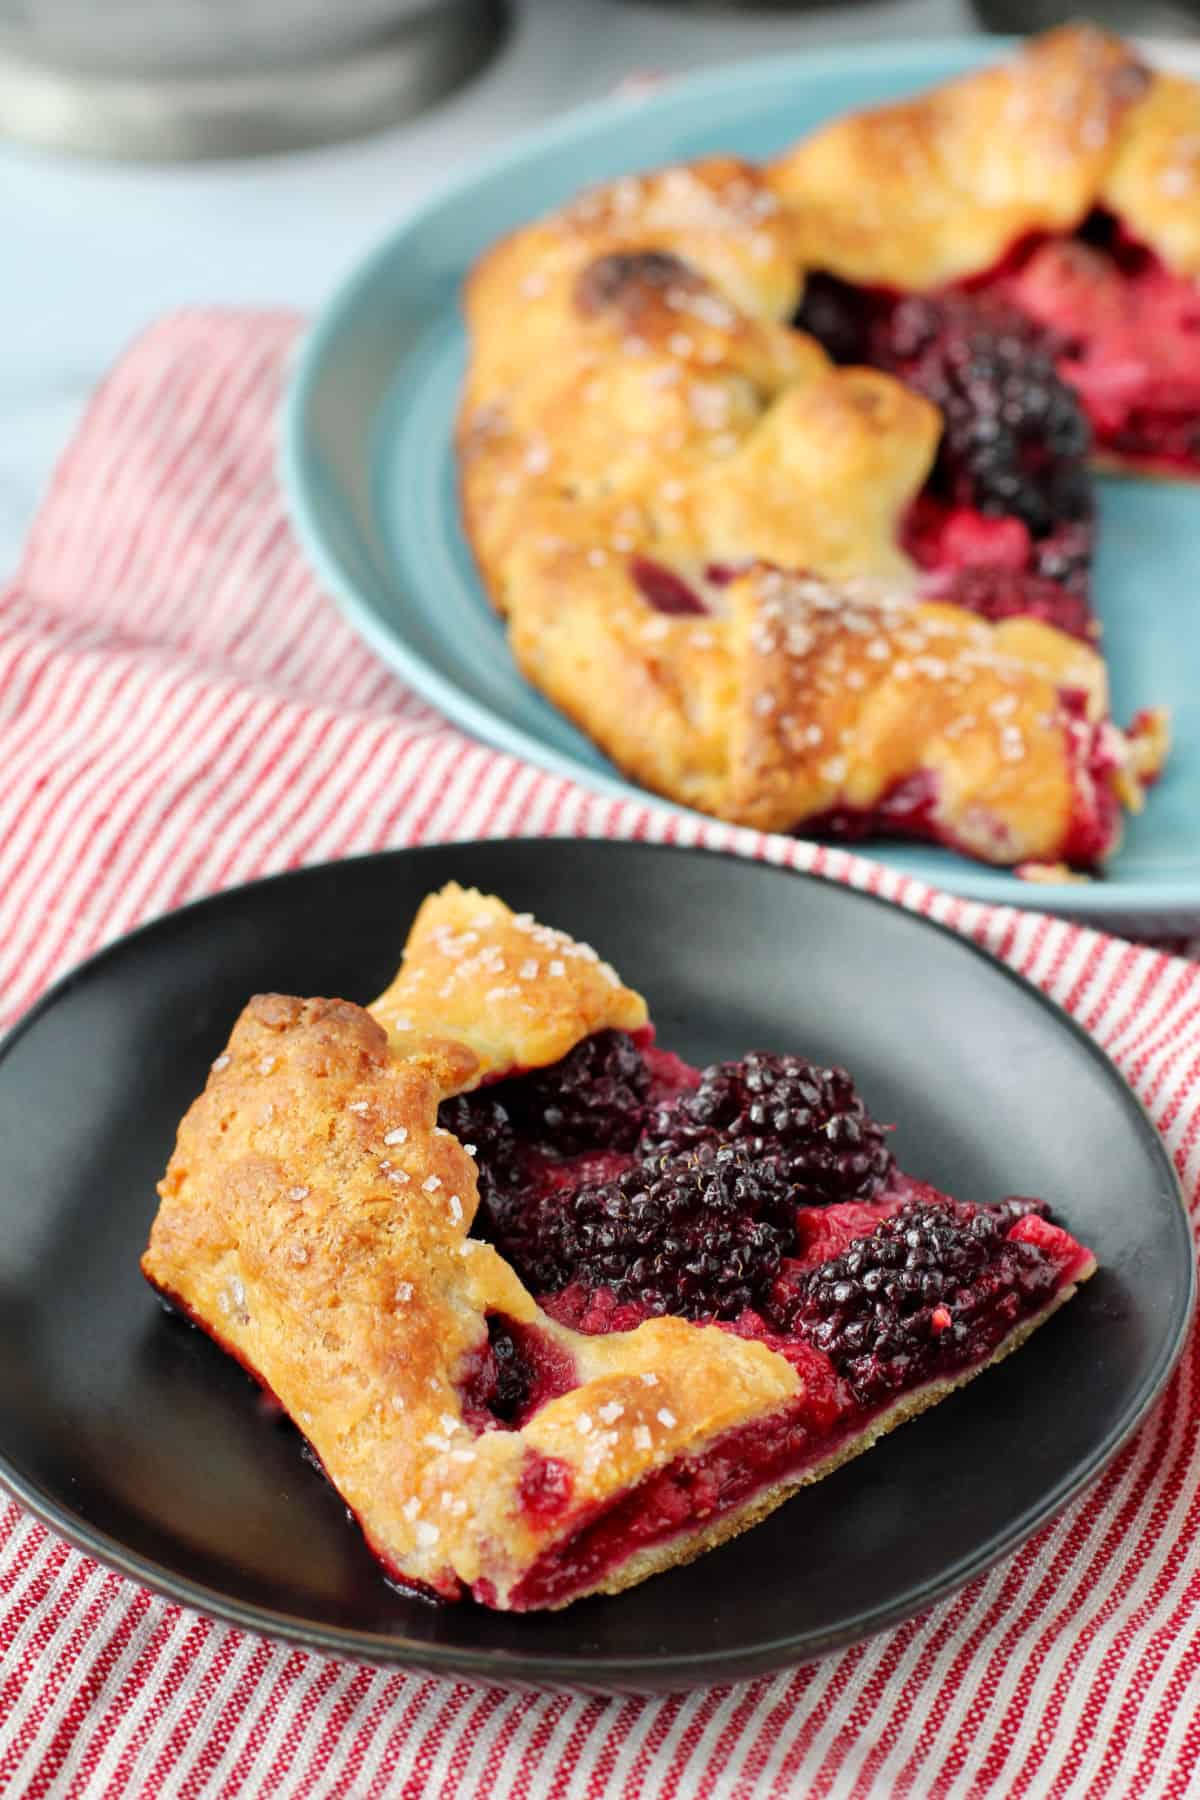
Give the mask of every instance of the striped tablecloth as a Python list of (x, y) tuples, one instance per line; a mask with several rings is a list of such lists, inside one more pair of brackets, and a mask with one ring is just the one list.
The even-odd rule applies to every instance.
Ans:
[[(1194, 1203), (1200, 1178), (1200, 973), (1188, 960), (1036, 915), (957, 902), (860, 859), (599, 798), (463, 738), (372, 659), (319, 590), (289, 536), (273, 471), (274, 413), (298, 322), (293, 316), (199, 312), (173, 316), (140, 339), (99, 392), (61, 468), (0, 607), (0, 1024), (10, 1023), (62, 969), (153, 913), (261, 873), (383, 846), (522, 832), (676, 838), (823, 870), (940, 917), (990, 947), (1067, 1007), (1117, 1061), (1157, 1121)], [(11, 1504), (0, 1506), (0, 1790), (23, 1796), (146, 1795), (650, 1797), (864, 1796), (1185, 1795), (1200, 1754), (1200, 1402), (1194, 1341), (1154, 1415), (1092, 1490), (1009, 1561), (917, 1621), (791, 1674), (678, 1698), (610, 1700), (506, 1693), (329, 1662), (214, 1623), (146, 1593), (75, 1552)]]

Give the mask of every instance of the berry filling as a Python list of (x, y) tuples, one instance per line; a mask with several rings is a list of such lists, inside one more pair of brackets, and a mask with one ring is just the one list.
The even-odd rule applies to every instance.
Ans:
[[(607, 1182), (583, 1184), (564, 1200), (556, 1194), (538, 1210), (538, 1272), (545, 1282), (544, 1297), (568, 1286), (587, 1296), (602, 1288), (647, 1316), (670, 1313), (693, 1319), (733, 1319), (740, 1315), (777, 1273), (788, 1238), (789, 1189), (776, 1164), (729, 1145), (715, 1149), (706, 1143), (699, 1151), (676, 1157), (657, 1157), (634, 1165)], [(577, 1329), (589, 1314), (577, 1314)]]
[(785, 1268), (773, 1286), (768, 1317), (782, 1335), (798, 1336), (827, 1355), (860, 1404), (867, 1406), (947, 1368), (961, 1348), (976, 1361), (991, 1354), (1013, 1326), (1051, 1297), (1060, 1280), (1057, 1258), (1014, 1230), (1027, 1216), (1044, 1210), (1036, 1200), (1010, 1200), (988, 1208), (960, 1205), (934, 1192), (916, 1190), (908, 1201), (862, 1233), (856, 1230), (836, 1256)]
[(753, 1052), (740, 1061), (713, 1065), (702, 1071), (695, 1089), (668, 1098), (651, 1110), (643, 1132), (643, 1144), (657, 1156), (674, 1157), (719, 1145), (730, 1145), (761, 1170), (769, 1169), (790, 1204), (866, 1198), (877, 1192), (894, 1170), (883, 1129), (870, 1118), (848, 1074), (842, 1069), (823, 1069), (802, 1058)]
[(897, 782), (883, 792), (872, 808), (840, 807), (805, 822), (805, 830), (812, 835), (841, 842), (855, 842), (877, 835), (945, 844), (958, 849), (957, 841), (945, 834), (940, 823), (939, 788), (936, 776), (928, 771), (922, 771)]
[(522, 1324), (498, 1313), (488, 1316), (488, 1340), (469, 1361), (461, 1383), (464, 1422), (475, 1429), (518, 1428), (543, 1404), (578, 1385), (578, 1375), (570, 1358), (556, 1341), (535, 1326)]
[[(966, 606), (989, 618), (1033, 614), (1084, 636), (1093, 635), (1086, 597), (1092, 551), (1094, 503), (1091, 479), (1084, 464), (1092, 439), (1084, 409), (1055, 362), (1060, 341), (1006, 298), (984, 291), (905, 296), (856, 288), (825, 274), (811, 277), (796, 323), (819, 339), (837, 362), (866, 362), (897, 376), (938, 406), (944, 422), (935, 466), (901, 526), (902, 544), (929, 579), (931, 597)], [(1063, 590), (1060, 611), (1051, 590)]]
[(634, 583), (642, 595), (656, 611), (671, 616), (703, 615), (707, 609), (702, 599), (683, 578), (665, 565), (645, 556), (634, 556), (630, 563), (630, 572)]
[[(579, 1515), (571, 1536), (545, 1553), (533, 1566), (508, 1601), (514, 1611), (559, 1605), (575, 1593), (595, 1586), (607, 1572), (626, 1563), (630, 1557), (691, 1529), (720, 1519), (753, 1499), (757, 1492), (814, 1461), (815, 1436), (806, 1400), (795, 1402), (772, 1419), (728, 1434), (701, 1457), (682, 1458), (647, 1478), (611, 1506)], [(831, 1452), (830, 1439), (821, 1437), (819, 1455)]]
[[(1096, 634), (1086, 606), (1093, 537), (1094, 497), (1085, 461), (1092, 449), (1138, 467), (1200, 475), (1200, 283), (1172, 272), (1111, 215), (1097, 210), (1068, 239), (1031, 236), (1016, 244), (1000, 265), (956, 288), (922, 296), (859, 288), (822, 273), (810, 277), (796, 323), (818, 339), (837, 363), (867, 363), (890, 371), (939, 405), (945, 426), (935, 469), (901, 528), (903, 544), (920, 568), (936, 576), (935, 596), (994, 618), (1029, 613), (1080, 637)], [(1072, 600), (1057, 612), (1045, 584), (1063, 589)], [(977, 577), (982, 568), (992, 577), (984, 588)]]
[(1092, 215), (1073, 239), (1035, 241), (1019, 247), (990, 281), (1013, 306), (1056, 341), (1058, 372), (1077, 394), (1089, 419), (1098, 449), (1134, 463), (1192, 474), (1200, 473), (1200, 288), (1194, 280), (1171, 273), (1151, 251), (1133, 239), (1114, 216), (1099, 212)]
[(1086, 643), (1094, 644), (1101, 633), (1084, 597), (1051, 578), (1012, 571), (998, 563), (976, 565), (968, 564), (942, 569), (923, 584), (923, 594), (928, 599), (957, 605), (992, 623), (1019, 616), (1032, 617)]
[(770, 1418), (725, 1434), (695, 1456), (676, 1459), (604, 1509), (580, 1509), (567, 1535), (538, 1560), (510, 1600), (516, 1610), (558, 1604), (655, 1545), (737, 1512), (778, 1482), (794, 1483), (853, 1452), (857, 1438), (891, 1408), (913, 1410), (943, 1383), (986, 1361), (1019, 1326), (1048, 1308), (1073, 1279), (1089, 1271), (1090, 1257), (1067, 1233), (1045, 1221), (1037, 1201), (1011, 1200), (989, 1209), (962, 1205), (912, 1182), (906, 1198), (871, 1206), (852, 1202), (828, 1207), (829, 1239), (815, 1232), (810, 1248), (840, 1240), (843, 1249), (815, 1265), (801, 1262), (779, 1287), (776, 1324), (748, 1312), (727, 1328), (766, 1344), (792, 1362), (804, 1384), (797, 1398)]
[[(761, 1491), (851, 1453), (878, 1416), (979, 1368), (1091, 1267), (1090, 1255), (1031, 1199), (981, 1206), (958, 1202), (898, 1172), (886, 1140), (845, 1071), (763, 1051), (698, 1070), (654, 1046), (652, 1035), (605, 1032), (583, 1041), (563, 1062), (443, 1103), (440, 1122), (474, 1146), (482, 1199), (473, 1232), (495, 1242), (553, 1320), (590, 1335), (632, 1330), (653, 1316), (672, 1314), (761, 1342), (785, 1357), (803, 1378), (800, 1394), (778, 1413), (673, 1461), (606, 1508), (572, 1507), (568, 1470), (533, 1456), (521, 1501), (537, 1521), (563, 1519), (563, 1534), (528, 1574), (510, 1603), (522, 1608), (557, 1604), (653, 1545), (744, 1508)], [(547, 1331), (494, 1315), (487, 1342), (463, 1375), (464, 1416), (476, 1430), (513, 1429), (577, 1382), (571, 1360)]]

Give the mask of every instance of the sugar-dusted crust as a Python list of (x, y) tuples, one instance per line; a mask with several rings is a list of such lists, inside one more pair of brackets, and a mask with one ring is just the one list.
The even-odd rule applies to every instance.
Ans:
[(806, 267), (823, 268), (857, 283), (915, 290), (934, 288), (988, 270), (1027, 233), (1069, 233), (1097, 206), (1111, 210), (1179, 274), (1200, 274), (1200, 84), (1148, 68), (1132, 45), (1089, 25), (1072, 25), (1033, 40), (1022, 53), (909, 100), (846, 116), (820, 129), (777, 160), (768, 174), (773, 189), (798, 220)]
[[(1087, 717), (1098, 727), (1109, 710), (1104, 664), (1092, 650), (1048, 626), (1023, 618), (987, 625), (959, 608), (919, 602), (887, 585), (859, 581), (839, 588), (758, 565), (728, 585), (723, 620), (653, 617), (639, 624), (626, 610), (609, 612), (576, 587), (570, 605), (539, 570), (512, 625), (513, 648), (527, 673), (637, 779), (707, 811), (767, 830), (786, 831), (805, 819), (843, 808), (869, 810), (893, 787), (921, 775), (935, 783), (938, 825), (948, 840), (991, 862), (1051, 860), (1064, 855), (1088, 773), (1071, 746), (1072, 727), (1059, 699), (1064, 689), (1087, 697)], [(1126, 772), (1125, 803), (1140, 805), (1141, 739), (1103, 727), (1114, 780)], [(1143, 728), (1166, 729), (1157, 713)]]
[[(900, 522), (933, 466), (942, 420), (930, 403), (880, 370), (834, 367), (813, 339), (789, 327), (805, 267), (830, 268), (851, 278), (918, 286), (991, 264), (1025, 228), (1069, 228), (1097, 201), (1098, 184), (1142, 194), (1134, 226), (1155, 218), (1156, 242), (1200, 259), (1200, 209), (1179, 199), (1194, 88), (1150, 75), (1119, 40), (1080, 28), (1043, 39), (1025, 56), (908, 104), (838, 122), (764, 170), (726, 157), (614, 181), (503, 240), (473, 269), (464, 297), (472, 351), (456, 429), (464, 526), (521, 670), (642, 786), (733, 822), (789, 831), (824, 811), (858, 808), (863, 781), (811, 780), (779, 733), (765, 763), (747, 718), (780, 702), (752, 653), (754, 600), (730, 592), (729, 573), (767, 567), (825, 581), (832, 617), (859, 609), (845, 583), (863, 577), (911, 594), (916, 572), (898, 543)], [(946, 704), (929, 709), (930, 682), (902, 685), (860, 658), (847, 628), (839, 642), (866, 687), (886, 696), (888, 750), (870, 787), (937, 773), (936, 836), (994, 863), (1079, 859), (1071, 802), (1080, 780), (1067, 714), (1046, 687), (1047, 663), (1071, 662), (1091, 696), (1104, 694), (1104, 668), (1096, 652), (977, 623), (940, 659), (960, 681), (962, 740), (946, 736)], [(1024, 780), (1001, 715), (970, 719), (973, 666), (1000, 662), (1024, 694)], [(829, 748), (821, 695), (788, 676), (786, 713), (827, 770), (862, 762), (853, 744)], [(1125, 804), (1140, 802), (1145, 747), (1111, 732), (1106, 779)], [(705, 610), (668, 614), (651, 603), (646, 568), (680, 579)], [(1116, 823), (1082, 861), (1115, 848)]]
[(1056, 695), (1065, 687), (1088, 694), (1090, 715), (1098, 721), (1108, 711), (1103, 666), (1090, 650), (1037, 622), (1018, 618), (990, 628), (959, 608), (924, 604), (866, 587), (832, 610), (820, 585), (760, 571), (732, 588), (733, 622), (747, 675), (735, 729), (740, 808), (767, 829), (841, 805), (869, 809), (892, 787), (920, 770), (932, 775), (958, 843), (983, 857), (1004, 862), (1043, 853), (1065, 837), (1076, 801), (1078, 776), (1066, 756)]
[[(459, 1092), (515, 1069), (529, 1069), (559, 1060), (581, 1039), (603, 1029), (637, 1030), (648, 1022), (646, 1004), (591, 947), (536, 921), (530, 913), (516, 914), (500, 899), (451, 883), (424, 901), (410, 931), (400, 971), (370, 1009), (387, 1030), (394, 1050), (407, 1058), (419, 1057), (435, 1069), (446, 1092)], [(474, 1068), (466, 1067), (463, 1046), (474, 1055)]]
[[(875, 1416), (864, 1430), (839, 1444), (832, 1454), (755, 1493), (744, 1505), (724, 1515), (704, 1529), (661, 1541), (635, 1553), (588, 1592), (613, 1595), (672, 1567), (683, 1565), (750, 1529), (795, 1495), (799, 1488), (815, 1483), (871, 1448), (895, 1428), (920, 1414), (1019, 1348), (1033, 1332), (1074, 1295), (1079, 1285), (1096, 1271), (1094, 1259), (1081, 1268), (1073, 1284), (1060, 1290), (1046, 1307), (1011, 1331), (988, 1359), (949, 1378), (928, 1383)], [(558, 1609), (583, 1595), (575, 1592)]]

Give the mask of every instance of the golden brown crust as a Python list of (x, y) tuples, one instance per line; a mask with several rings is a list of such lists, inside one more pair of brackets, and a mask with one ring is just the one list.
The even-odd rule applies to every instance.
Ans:
[(1200, 275), (1200, 83), (1156, 71), (1144, 95), (1125, 118), (1099, 200), (1125, 221), (1132, 233), (1153, 248), (1169, 268), (1186, 275)]
[(1200, 83), (1148, 68), (1131, 45), (1092, 26), (1074, 24), (1032, 40), (1022, 54), (901, 103), (855, 113), (821, 128), (777, 160), (768, 173), (773, 189), (797, 218), (807, 267), (827, 269), (850, 281), (914, 291), (937, 287), (986, 271), (1026, 234), (1070, 232), (1096, 207), (1110, 209), (1178, 274), (1200, 274)]
[(919, 771), (931, 776), (960, 843), (984, 857), (1006, 862), (1037, 854), (1066, 836), (1075, 798), (1056, 695), (1064, 688), (1086, 693), (1095, 720), (1108, 710), (1102, 664), (1088, 649), (1043, 625), (1021, 618), (990, 628), (959, 608), (919, 603), (861, 584), (834, 603), (822, 585), (759, 570), (732, 586), (733, 625), (747, 677), (734, 730), (740, 811), (765, 830), (840, 807), (870, 811), (887, 792)]
[[(716, 156), (688, 165), (625, 178), (583, 194), (555, 214), (502, 240), (479, 261), (468, 282), (464, 305), (478, 343), (473, 372), (487, 393), (512, 388), (527, 370), (550, 360), (557, 339), (566, 330), (571, 336), (582, 311), (574, 305), (576, 283), (587, 266), (611, 250), (678, 253), (738, 309), (751, 317), (785, 320), (799, 299), (801, 279), (794, 220), (780, 205), (762, 170), (736, 158)], [(520, 330), (493, 331), (498, 307), (510, 313), (515, 305), (520, 311)], [(604, 308), (584, 308), (581, 315), (603, 329)], [(642, 320), (635, 313), (627, 333), (641, 332)], [(688, 323), (703, 323), (692, 308)]]
[[(370, 1009), (384, 1026), (396, 1053), (428, 1062), (439, 1075), (444, 1092), (463, 1092), (485, 1079), (556, 1062), (583, 1038), (605, 1029), (635, 1031), (647, 1023), (646, 1004), (591, 947), (536, 921), (530, 913), (515, 914), (500, 899), (451, 883), (424, 901), (410, 931), (400, 971)], [(464, 1046), (473, 1054), (473, 1067), (463, 1054)]]
[[(917, 290), (943, 285), (992, 267), (1021, 236), (1034, 231), (1071, 231), (1093, 207), (1109, 200), (1106, 183), (1158, 110), (1147, 99), (1156, 82), (1131, 46), (1091, 26), (1070, 26), (1033, 40), (1022, 54), (949, 82), (914, 99), (852, 114), (823, 127), (778, 159), (770, 171), (771, 186), (801, 223), (806, 267), (824, 268), (854, 282)], [(1146, 183), (1127, 168), (1121, 191), (1135, 205), (1130, 224), (1141, 233)]]
[[(464, 525), (520, 669), (642, 786), (734, 822), (790, 831), (818, 812), (859, 807), (864, 783), (814, 782), (778, 733), (765, 745), (753, 711), (783, 700), (801, 732), (826, 731), (821, 697), (799, 689), (794, 668), (778, 693), (746, 652), (745, 604), (729, 593), (728, 572), (763, 564), (841, 584), (866, 575), (910, 593), (916, 573), (898, 543), (900, 521), (930, 472), (942, 423), (935, 408), (886, 373), (834, 366), (811, 338), (789, 328), (803, 263), (867, 280), (921, 287), (991, 263), (1027, 228), (1068, 229), (1104, 194), (1142, 195), (1138, 218), (1179, 256), (1200, 255), (1200, 208), (1181, 202), (1189, 113), (1200, 89), (1147, 75), (1132, 50), (1102, 33), (1076, 27), (1039, 41), (1023, 56), (906, 104), (838, 121), (764, 171), (726, 157), (613, 182), (503, 240), (472, 272), (465, 295), (472, 354), (456, 431)], [(963, 635), (972, 655), (1002, 663), (1021, 692), (1028, 781), (1014, 778), (1014, 731), (968, 724), (948, 738), (945, 697), (929, 711), (930, 683), (901, 687), (858, 663), (888, 712), (888, 752), (872, 794), (921, 774), (937, 775), (936, 833), (990, 861), (1057, 860), (1068, 852), (1076, 780), (1067, 714), (1047, 689), (1047, 664), (1070, 663), (1094, 697), (1105, 688), (1098, 654), (978, 623)], [(706, 611), (670, 614), (651, 604), (646, 568), (683, 581)], [(1119, 772), (1133, 752), (1114, 731), (1115, 789), (1138, 798)], [(970, 697), (970, 665), (957, 690)]]
[[(522, 668), (640, 782), (706, 811), (765, 830), (783, 831), (826, 811), (871, 809), (893, 787), (922, 775), (937, 783), (937, 815), (957, 842), (988, 861), (1050, 860), (1069, 834), (1078, 789), (1060, 691), (1084, 693), (1093, 722), (1108, 711), (1104, 664), (1087, 646), (1033, 620), (1017, 619), (990, 626), (959, 608), (920, 602), (876, 583), (826, 584), (755, 566), (726, 587), (723, 619), (662, 616), (619, 597), (617, 571), (609, 572), (607, 600), (585, 586), (581, 559), (564, 547), (542, 562), (533, 551), (522, 562), (524, 600), (512, 624), (513, 650)], [(1139, 740), (1110, 732), (1115, 769), (1134, 768)]]

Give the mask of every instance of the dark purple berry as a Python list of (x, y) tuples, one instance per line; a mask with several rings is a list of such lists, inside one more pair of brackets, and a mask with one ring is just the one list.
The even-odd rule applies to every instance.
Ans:
[[(859, 289), (827, 275), (810, 276), (795, 323), (818, 339), (837, 362), (865, 362), (888, 371), (930, 399), (941, 411), (945, 429), (928, 491), (944, 503), (1022, 520), (1037, 544), (1047, 541), (1044, 556), (1035, 550), (1034, 573), (1083, 594), (1090, 566), (1094, 489), (1084, 461), (1090, 448), (1090, 428), (1078, 397), (1057, 373), (1056, 358), (1068, 347), (1051, 332), (989, 296), (954, 293), (894, 297)], [(1061, 538), (1066, 524), (1088, 528), (1069, 534), (1069, 549)]]
[(489, 1403), (491, 1411), (502, 1421), (512, 1422), (525, 1410), (534, 1386), (534, 1371), (507, 1322), (500, 1315), (490, 1315), (487, 1321), (489, 1342), (494, 1360), (496, 1382)]
[(542, 1235), (535, 1266), (526, 1277), (535, 1291), (552, 1292), (576, 1282), (586, 1289), (608, 1288), (621, 1302), (634, 1302), (654, 1314), (669, 1313), (685, 1317), (732, 1319), (766, 1295), (774, 1281), (791, 1236), (788, 1195), (775, 1178), (770, 1164), (756, 1168), (741, 1150), (704, 1148), (696, 1153), (632, 1168), (608, 1182), (585, 1186), (541, 1210)]
[(497, 1096), (500, 1090), (498, 1086), (458, 1096), (442, 1102), (438, 1111), (439, 1124), (472, 1150), (478, 1169), (479, 1208), (474, 1227), (476, 1235), (491, 1236), (512, 1195), (520, 1188), (522, 1175), (521, 1151), (508, 1110)]
[(1081, 465), (1090, 447), (1090, 430), (1079, 399), (1056, 372), (1054, 339), (1010, 310), (963, 295), (906, 297), (879, 319), (871, 333), (870, 361), (894, 373), (935, 403), (943, 415), (944, 431), (932, 485), (948, 502), (1021, 519), (1035, 538), (1046, 536), (1065, 518), (1091, 517), (1091, 484)]
[(561, 1062), (499, 1085), (495, 1092), (506, 1107), (517, 1131), (531, 1143), (560, 1155), (574, 1155), (600, 1149), (619, 1151), (631, 1149), (640, 1135), (650, 1078), (643, 1057), (629, 1034), (617, 1031), (604, 1031), (583, 1039)]
[(653, 1110), (645, 1126), (640, 1153), (645, 1156), (675, 1156), (704, 1145), (733, 1144), (754, 1160), (769, 1160), (798, 1205), (869, 1199), (884, 1186), (895, 1169), (882, 1129), (868, 1114), (845, 1070), (818, 1066), (801, 1057), (754, 1052), (741, 1060), (707, 1067), (696, 1090), (676, 1096)]
[(836, 364), (867, 362), (872, 314), (875, 309), (872, 296), (826, 273), (818, 272), (807, 276), (802, 301), (793, 322), (796, 327), (815, 337)]
[(465, 1420), (479, 1429), (488, 1430), (496, 1423), (510, 1427), (517, 1426), (548, 1400), (578, 1385), (578, 1373), (568, 1353), (536, 1324), (522, 1324), (502, 1314), (488, 1314), (486, 1341), (464, 1359), (459, 1382)]
[(506, 1185), (519, 1174), (519, 1145), (564, 1156), (600, 1149), (625, 1150), (635, 1145), (641, 1129), (650, 1077), (641, 1054), (629, 1034), (607, 1030), (582, 1040), (566, 1057), (552, 1065), (444, 1102), (439, 1110), (439, 1123), (461, 1140), (477, 1145), (479, 1162), (499, 1185)]
[(779, 1331), (803, 1338), (828, 1356), (863, 1405), (878, 1404), (899, 1390), (945, 1370), (987, 1358), (1018, 1321), (1046, 1303), (1059, 1281), (1054, 1259), (1031, 1242), (1012, 1242), (1007, 1235), (1020, 1217), (1045, 1210), (1038, 1201), (1012, 1199), (994, 1207), (975, 1208), (948, 1201), (915, 1204), (882, 1221), (870, 1235), (856, 1240), (850, 1249), (818, 1267), (785, 1273), (764, 1307), (765, 1315)]

